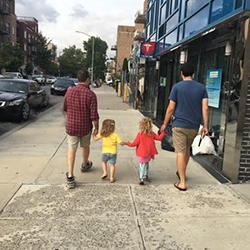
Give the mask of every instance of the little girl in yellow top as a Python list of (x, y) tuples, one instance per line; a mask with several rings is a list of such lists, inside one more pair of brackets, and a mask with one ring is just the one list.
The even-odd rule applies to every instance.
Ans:
[(110, 167), (110, 181), (111, 183), (115, 182), (114, 173), (115, 175), (115, 165), (117, 157), (117, 143), (121, 145), (127, 145), (127, 143), (123, 141), (122, 140), (117, 133), (113, 132), (115, 131), (115, 121), (111, 119), (107, 119), (103, 121), (103, 122), (100, 134), (96, 135), (98, 136), (93, 136), (94, 140), (97, 141), (101, 139), (103, 139), (102, 152), (102, 164), (103, 174), (100, 178), (104, 179), (108, 176), (107, 169), (107, 162), (109, 163)]

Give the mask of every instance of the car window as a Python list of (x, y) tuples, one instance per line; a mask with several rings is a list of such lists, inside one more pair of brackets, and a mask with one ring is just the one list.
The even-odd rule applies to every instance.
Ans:
[(0, 91), (8, 92), (19, 93), (23, 94), (27, 93), (27, 84), (15, 81), (0, 81)]
[(66, 80), (60, 80), (60, 79), (56, 81), (55, 86), (67, 87), (72, 86), (72, 81)]

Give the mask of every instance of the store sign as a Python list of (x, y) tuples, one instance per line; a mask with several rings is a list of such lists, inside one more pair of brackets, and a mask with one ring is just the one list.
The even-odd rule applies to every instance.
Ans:
[(155, 53), (155, 42), (143, 42), (142, 44), (141, 42), (140, 53), (140, 57), (153, 58)]
[(220, 95), (221, 87), (222, 73), (222, 69), (215, 69), (211, 70), (208, 70), (207, 72), (206, 87), (208, 95), (208, 104), (210, 107), (219, 108)]

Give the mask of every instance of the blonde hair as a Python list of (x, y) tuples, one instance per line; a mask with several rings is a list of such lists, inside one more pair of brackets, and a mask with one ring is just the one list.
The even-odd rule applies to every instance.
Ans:
[(145, 133), (146, 135), (150, 135), (152, 131), (152, 119), (148, 118), (149, 117), (144, 117), (140, 122), (140, 131), (141, 133)]
[(100, 135), (104, 137), (107, 137), (115, 131), (115, 121), (111, 119), (105, 119), (102, 124), (102, 126), (101, 130)]

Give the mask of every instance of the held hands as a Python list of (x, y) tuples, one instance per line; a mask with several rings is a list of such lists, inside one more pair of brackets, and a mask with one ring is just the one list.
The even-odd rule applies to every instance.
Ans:
[(165, 132), (165, 130), (167, 126), (163, 124), (161, 127), (161, 132)]

